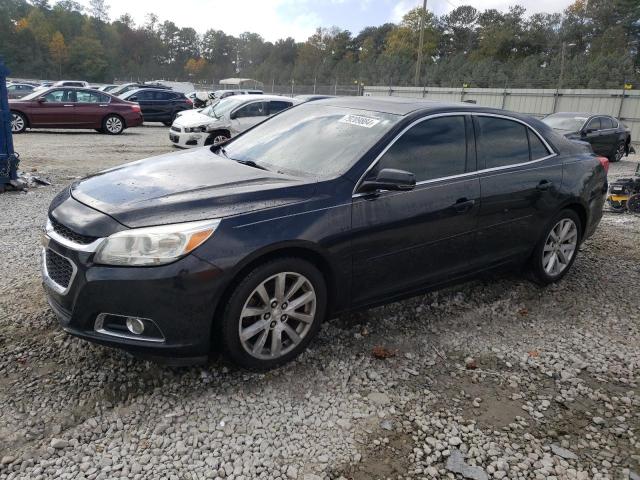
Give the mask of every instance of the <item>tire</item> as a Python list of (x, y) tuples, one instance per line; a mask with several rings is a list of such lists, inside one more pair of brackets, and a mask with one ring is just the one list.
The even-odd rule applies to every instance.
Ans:
[(205, 140), (205, 145), (214, 145), (214, 146), (227, 141), (230, 137), (228, 133), (223, 131), (217, 131), (213, 133)]
[(636, 194), (632, 196), (631, 196), (627, 202), (627, 208), (629, 212), (636, 214), (640, 214), (640, 194)]
[(117, 115), (112, 114), (105, 117), (103, 121), (102, 128), (103, 133), (110, 135), (118, 135), (122, 133), (125, 129), (125, 125), (124, 121), (121, 117)]
[(625, 142), (619, 142), (617, 145), (615, 150), (613, 154), (608, 157), (609, 161), (613, 163), (616, 162), (620, 161), (622, 159), (626, 152), (626, 146)]
[[(548, 224), (539, 242), (536, 246), (530, 260), (530, 267), (535, 281), (543, 286), (560, 281), (570, 270), (578, 253), (582, 231), (581, 221), (575, 211), (566, 209), (558, 213)], [(566, 234), (563, 234), (565, 228), (569, 228)], [(554, 237), (559, 237), (559, 243)], [(555, 262), (551, 259), (555, 255)]]
[[(221, 332), (224, 353), (232, 362), (246, 369), (264, 371), (274, 368), (291, 360), (304, 351), (309, 343), (317, 333), (326, 314), (327, 294), (325, 279), (321, 272), (311, 263), (303, 259), (292, 257), (285, 257), (269, 261), (256, 267), (237, 284), (230, 297), (222, 317)], [(276, 290), (278, 280), (284, 278), (284, 288), (280, 287), (280, 293)], [(301, 304), (293, 307), (289, 306), (287, 300)], [(277, 338), (276, 333), (280, 337), (279, 354)], [(241, 330), (245, 335), (241, 339)]]
[(19, 112), (11, 111), (11, 130), (13, 134), (19, 134), (25, 132), (27, 128), (28, 124), (27, 119), (25, 115)]

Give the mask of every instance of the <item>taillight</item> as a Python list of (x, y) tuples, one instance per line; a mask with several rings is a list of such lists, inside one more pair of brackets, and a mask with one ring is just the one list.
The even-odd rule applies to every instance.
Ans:
[(187, 104), (192, 105), (193, 105), (193, 103), (191, 99), (187, 98), (185, 99)]
[(609, 160), (605, 157), (599, 156), (598, 159), (600, 163), (603, 167), (606, 173), (608, 174), (609, 166)]
[(141, 107), (139, 105), (135, 104), (136, 105), (131, 105), (132, 111), (137, 112), (135, 113), (140, 113), (141, 111)]

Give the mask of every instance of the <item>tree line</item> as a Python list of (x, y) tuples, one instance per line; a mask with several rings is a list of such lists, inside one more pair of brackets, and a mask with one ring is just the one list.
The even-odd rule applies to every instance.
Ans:
[(622, 88), (624, 83), (640, 89), (640, 2), (636, 0), (577, 0), (561, 13), (540, 13), (528, 15), (523, 7), (515, 5), (504, 11), (489, 9), (481, 11), (471, 6), (461, 6), (444, 15), (438, 16), (418, 8), (409, 11), (400, 22), (367, 27), (357, 34), (337, 27), (320, 28), (303, 43), (287, 37), (274, 42), (266, 41), (257, 33), (247, 32), (234, 37), (214, 28), (200, 34), (190, 27), (181, 27), (168, 20), (161, 21), (155, 14), (147, 14), (144, 24), (137, 25), (128, 13), (111, 21), (106, 0), (92, 0), (87, 8), (72, 0), (62, 0), (52, 5), (48, 0), (0, 0), (0, 53), (15, 76), (44, 79), (73, 78), (95, 81), (167, 79), (209, 83), (233, 76), (254, 78), (266, 84), (320, 84), (413, 85), (418, 49), (421, 18), (424, 19), (423, 66), (418, 85), (440, 86), (556, 88), (562, 76), (562, 86), (576, 88)]

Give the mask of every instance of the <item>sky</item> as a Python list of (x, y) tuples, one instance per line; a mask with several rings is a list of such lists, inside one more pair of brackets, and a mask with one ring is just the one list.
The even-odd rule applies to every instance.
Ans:
[[(422, 0), (182, 0), (178, 2), (163, 0), (107, 0), (112, 20), (125, 13), (131, 14), (138, 25), (144, 23), (146, 14), (153, 11), (162, 21), (170, 20), (180, 27), (192, 27), (200, 34), (209, 29), (223, 30), (228, 34), (237, 35), (247, 31), (261, 34), (268, 42), (290, 36), (299, 41), (305, 41), (319, 26), (326, 27), (337, 26), (356, 34), (365, 26), (376, 26), (388, 22), (398, 23), (407, 11), (422, 4)], [(525, 7), (528, 13), (562, 11), (574, 0), (428, 0), (427, 9), (440, 16), (463, 4), (472, 5), (481, 10), (492, 8), (506, 11), (509, 5), (517, 3)], [(80, 4), (88, 5), (90, 0), (80, 0)]]

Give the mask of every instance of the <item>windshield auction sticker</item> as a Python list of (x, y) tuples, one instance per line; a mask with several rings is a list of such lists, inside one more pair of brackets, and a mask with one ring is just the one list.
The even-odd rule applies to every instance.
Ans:
[(338, 121), (341, 123), (345, 123), (362, 127), (367, 128), (371, 128), (380, 122), (380, 119), (372, 118), (363, 116), (347, 114)]

